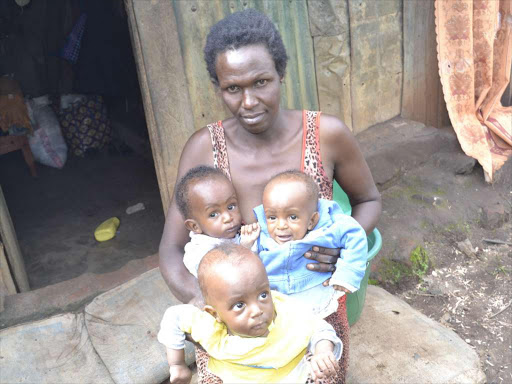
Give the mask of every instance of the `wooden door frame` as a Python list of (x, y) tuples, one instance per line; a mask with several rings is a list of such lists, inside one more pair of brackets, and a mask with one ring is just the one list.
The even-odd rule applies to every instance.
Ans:
[(165, 215), (171, 201), (181, 153), (187, 140), (195, 130), (192, 111), (175, 16), (172, 1), (168, 0), (125, 0), (128, 21), (145, 113), (148, 130), (162, 202)]

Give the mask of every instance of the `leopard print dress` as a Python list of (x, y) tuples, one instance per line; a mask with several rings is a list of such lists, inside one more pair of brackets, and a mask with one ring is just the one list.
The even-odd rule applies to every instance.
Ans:
[[(333, 183), (326, 174), (321, 161), (319, 137), (320, 112), (303, 110), (303, 141), (302, 150), (301, 171), (312, 177), (318, 185), (321, 198), (332, 200), (333, 194)], [(343, 343), (343, 353), (338, 365), (336, 376), (324, 382), (328, 384), (344, 384), (346, 373), (348, 367), (349, 327), (346, 309), (346, 296), (342, 296), (339, 300), (338, 310), (324, 319), (332, 325), (336, 333)], [(208, 125), (212, 143), (214, 166), (222, 170), (231, 181), (231, 178), (226, 144), (222, 122), (218, 122)], [(208, 384), (218, 384), (223, 383), (221, 379), (208, 370), (208, 364), (209, 356), (202, 348), (196, 347), (196, 360), (199, 383)]]

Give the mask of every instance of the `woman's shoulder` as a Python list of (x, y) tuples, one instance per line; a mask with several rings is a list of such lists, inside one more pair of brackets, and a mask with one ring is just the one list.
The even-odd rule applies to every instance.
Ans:
[(212, 151), (212, 144), (209, 131), (207, 127), (203, 127), (192, 134), (187, 141), (182, 151), (180, 164), (184, 166), (186, 170), (192, 167), (203, 164), (213, 164)]
[(342, 120), (335, 116), (327, 114), (322, 114), (320, 119), (319, 128), (319, 138), (322, 146), (329, 146), (337, 151), (341, 148), (347, 149), (354, 146), (356, 142), (355, 138), (352, 132)]
[(340, 136), (352, 136), (352, 133), (345, 123), (337, 117), (332, 115), (322, 113), (320, 120), (320, 135), (325, 137), (329, 139), (330, 138), (340, 138)]
[(185, 149), (192, 149), (194, 150), (203, 149), (206, 147), (211, 147), (211, 141), (210, 132), (207, 126), (201, 128), (193, 133), (188, 139), (186, 144)]

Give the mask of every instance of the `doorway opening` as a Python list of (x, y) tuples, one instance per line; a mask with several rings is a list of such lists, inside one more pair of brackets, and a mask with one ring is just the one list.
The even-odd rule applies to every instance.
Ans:
[[(57, 2), (46, 0), (32, 1), (22, 8), (10, 0), (0, 4), (0, 75), (18, 83), (25, 101), (47, 99), (67, 146), (66, 160), (62, 167), (49, 166), (36, 162), (37, 177), (32, 176), (21, 151), (16, 150), (0, 156), (0, 182), (22, 253), (31, 290), (73, 279), (85, 273), (102, 274), (118, 270), (132, 260), (145, 258), (157, 252), (164, 222), (164, 217), (133, 55), (123, 0), (104, 1), (100, 0)], [(92, 145), (94, 140), (85, 141), (73, 133), (94, 127), (94, 118), (101, 119), (108, 132), (100, 144)], [(96, 241), (94, 231), (104, 221), (112, 217), (118, 217), (121, 223), (113, 239), (103, 242)], [(127, 208), (138, 204), (139, 211), (127, 214)], [(12, 133), (0, 130), (3, 137)], [(31, 127), (36, 131), (40, 128), (37, 123)]]

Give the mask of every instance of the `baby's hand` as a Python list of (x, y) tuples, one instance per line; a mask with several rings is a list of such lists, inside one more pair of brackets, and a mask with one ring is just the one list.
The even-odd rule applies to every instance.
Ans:
[(179, 364), (181, 365), (174, 365), (170, 366), (170, 383), (175, 384), (189, 384), (191, 380), (192, 376), (192, 372), (191, 371), (187, 366), (183, 364), (183, 365)]
[(311, 358), (310, 362), (311, 368), (311, 377), (316, 383), (320, 380), (325, 379), (332, 377), (336, 374), (336, 368), (337, 362), (334, 355), (332, 351), (325, 351), (323, 352), (315, 353)]
[(260, 234), (260, 227), (258, 223), (255, 223), (251, 224), (245, 225), (241, 227), (241, 233), (240, 244), (245, 247), (251, 249), (255, 242), (258, 238)]
[(334, 284), (333, 287), (335, 290), (344, 292), (348, 294), (349, 293), (351, 293), (351, 291), (344, 287), (339, 285)]
[[(333, 284), (332, 286), (335, 290), (344, 292), (348, 294), (353, 292), (344, 287), (339, 285)], [(323, 282), (323, 286), (329, 286), (330, 279), (327, 279), (327, 280)]]

